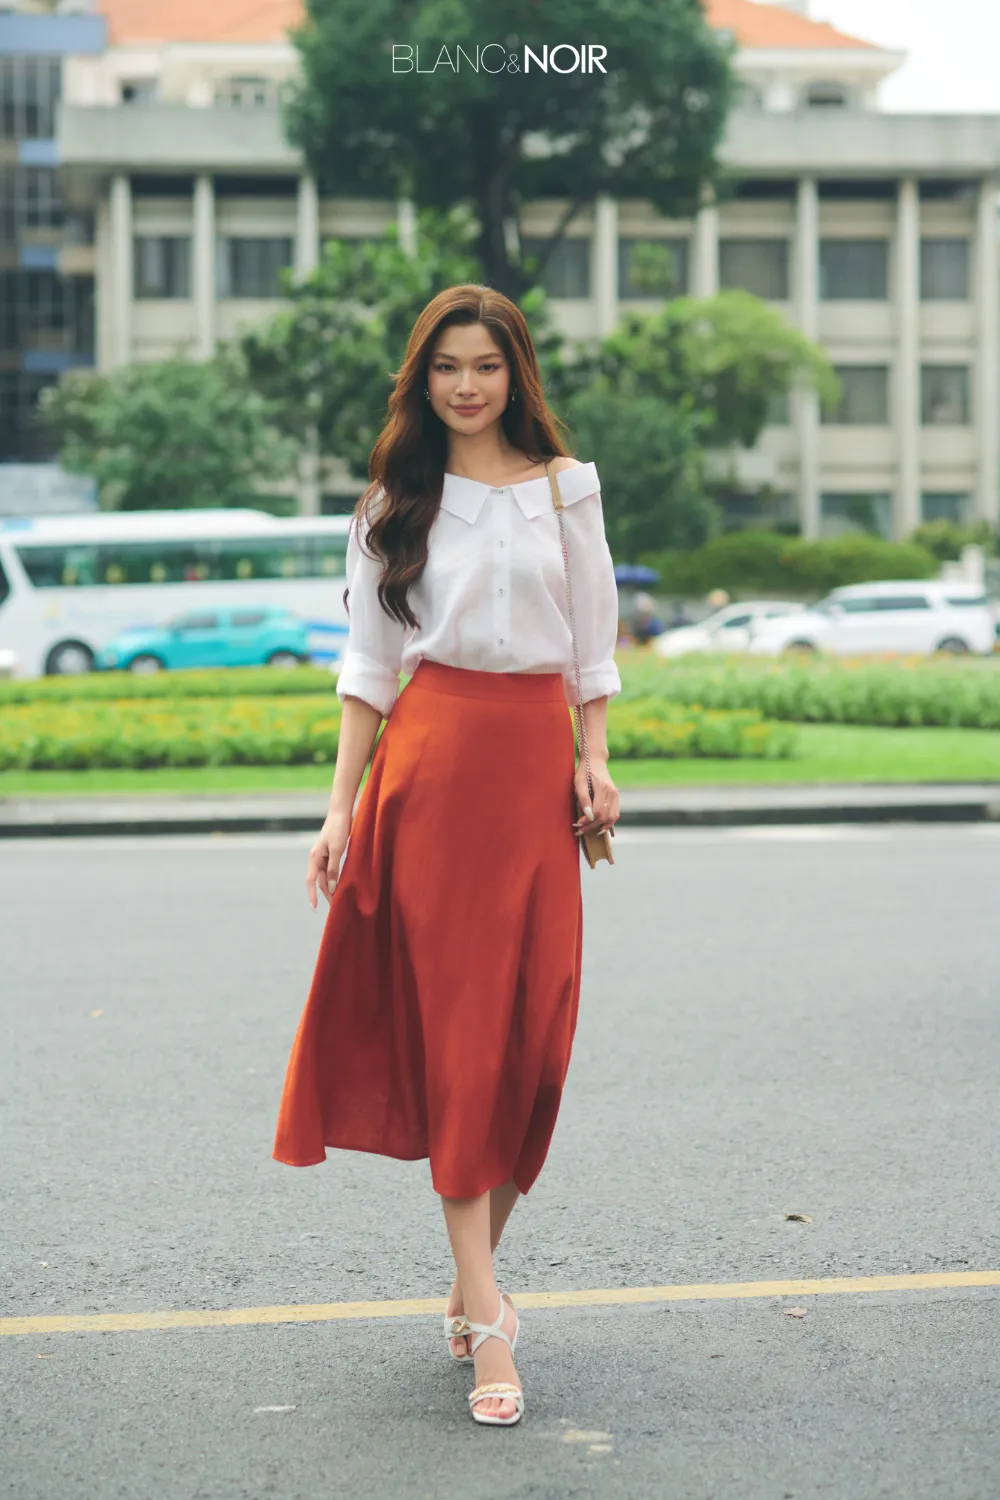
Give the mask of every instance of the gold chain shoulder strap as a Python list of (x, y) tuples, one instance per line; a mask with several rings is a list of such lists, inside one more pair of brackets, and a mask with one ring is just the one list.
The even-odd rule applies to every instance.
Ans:
[[(572, 706), (578, 737), (584, 759), (589, 797), (593, 800), (593, 782), (583, 707), (582, 680), (574, 612), (564, 517), (564, 504), (551, 460), (547, 460), (545, 466), (559, 527), (564, 569), (568, 618), (570, 627), (577, 692), (577, 702)], [(581, 841), (591, 869), (602, 858), (614, 864), (610, 832), (605, 830), (583, 835)]]

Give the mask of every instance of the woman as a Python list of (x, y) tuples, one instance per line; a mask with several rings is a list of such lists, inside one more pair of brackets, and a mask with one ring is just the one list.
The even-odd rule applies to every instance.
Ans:
[[(513, 1425), (525, 1406), (513, 1359), (518, 1321), (512, 1302), (497, 1292), (492, 1256), (515, 1201), (535, 1181), (550, 1146), (577, 1020), (582, 942), (579, 835), (614, 827), (620, 804), (607, 768), (606, 703), (622, 687), (613, 657), (618, 615), (613, 565), (605, 538), (597, 469), (567, 456), (543, 395), (528, 326), (514, 303), (488, 287), (461, 284), (436, 296), (417, 319), (370, 462), (371, 485), (357, 504), (347, 549), (349, 640), (337, 686), (343, 718), (328, 816), (310, 852), (305, 884), (315, 910), (317, 886), (329, 906), (314, 978), (289, 1062), (272, 1155), (291, 1166), (317, 1164), (331, 1145), (407, 1159), (429, 1157), (433, 1187), (440, 1196), (457, 1272), (444, 1319), (451, 1355), (476, 1369), (471, 1414), (480, 1424)], [(550, 458), (563, 505), (593, 792), (576, 758), (568, 702), (578, 702), (559, 528), (545, 463)], [(357, 791), (383, 716), (387, 721), (352, 818)], [(400, 668), (412, 678), (399, 694)]]

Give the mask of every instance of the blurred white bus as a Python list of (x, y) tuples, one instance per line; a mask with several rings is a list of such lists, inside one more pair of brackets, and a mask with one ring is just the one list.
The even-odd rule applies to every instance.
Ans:
[(162, 625), (185, 610), (239, 605), (278, 605), (289, 609), (308, 623), (310, 657), (335, 666), (346, 643), (347, 616), (343, 603), (346, 546), (351, 516), (279, 519), (258, 510), (229, 510), (92, 513), (0, 521), (0, 658), (13, 654), (13, 675), (23, 677), (91, 671), (104, 645), (125, 628)]

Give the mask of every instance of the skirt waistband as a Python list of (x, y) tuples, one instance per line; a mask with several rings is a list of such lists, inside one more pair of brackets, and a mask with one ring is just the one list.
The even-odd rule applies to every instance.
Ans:
[(407, 686), (446, 695), (514, 702), (549, 702), (567, 704), (562, 672), (498, 672), (461, 668), (423, 658), (418, 664)]

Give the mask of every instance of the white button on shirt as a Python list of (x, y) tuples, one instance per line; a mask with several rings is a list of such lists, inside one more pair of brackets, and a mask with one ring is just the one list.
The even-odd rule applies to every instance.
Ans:
[[(346, 554), (350, 634), (337, 686), (338, 697), (358, 696), (388, 716), (398, 694), (400, 669), (409, 677), (423, 658), (466, 669), (505, 672), (561, 671), (569, 704), (577, 699), (559, 527), (546, 476), (495, 490), (483, 482), (445, 472), (440, 507), (429, 532), (427, 565), (407, 596), (419, 623), (415, 629), (392, 619), (379, 605), (376, 589), (383, 563), (362, 548), (356, 518), (352, 521)], [(584, 701), (621, 692), (621, 682), (614, 658), (618, 624), (618, 603), (613, 564), (605, 535), (598, 473), (593, 462), (561, 470), (555, 477), (562, 497)]]

